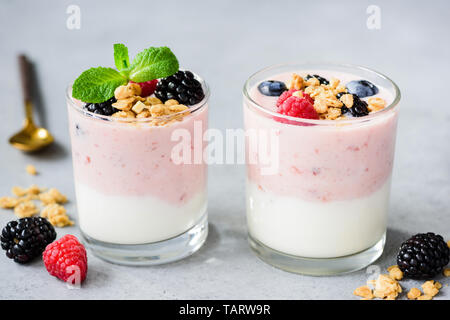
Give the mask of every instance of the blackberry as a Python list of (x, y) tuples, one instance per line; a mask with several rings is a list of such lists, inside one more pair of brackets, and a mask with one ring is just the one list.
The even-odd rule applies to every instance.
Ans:
[(117, 101), (115, 97), (113, 97), (108, 100), (104, 102), (98, 103), (88, 103), (84, 106), (84, 110), (85, 109), (96, 114), (108, 116), (110, 116), (119, 110), (113, 107), (112, 104), (116, 102)]
[(407, 277), (415, 279), (429, 279), (442, 272), (443, 268), (449, 263), (449, 257), (450, 251), (442, 236), (429, 232), (427, 233), (417, 234), (402, 243), (400, 250), (397, 256), (397, 264)]
[(306, 81), (310, 79), (311, 78), (315, 78), (320, 81), (318, 82), (321, 84), (328, 85), (329, 83), (330, 82), (326, 79), (316, 74), (314, 75), (310, 75), (308, 74), (305, 78)]
[(156, 86), (155, 95), (158, 98), (163, 102), (164, 102), (170, 99), (176, 99), (180, 104), (189, 105), (193, 105), (199, 103), (205, 96), (200, 82), (196, 80), (193, 73), (189, 71), (179, 71), (173, 75), (166, 78), (161, 79)]
[(30, 218), (23, 218), (16, 221), (10, 221), (3, 229), (0, 238), (2, 250), (6, 250), (6, 256), (18, 263), (26, 263), (41, 255), (47, 245), (56, 239), (56, 231), (47, 219), (39, 217), (32, 217)]
[(353, 94), (353, 106), (349, 109), (351, 113), (354, 117), (360, 117), (365, 116), (369, 114), (368, 106), (367, 102), (366, 102), (362, 100), (355, 94)]

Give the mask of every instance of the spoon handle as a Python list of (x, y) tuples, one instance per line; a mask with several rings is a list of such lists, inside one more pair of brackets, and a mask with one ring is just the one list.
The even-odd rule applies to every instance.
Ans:
[(25, 55), (22, 54), (18, 56), (19, 64), (21, 79), (23, 95), (24, 100), (27, 102), (31, 102), (31, 85), (29, 67), (29, 63)]

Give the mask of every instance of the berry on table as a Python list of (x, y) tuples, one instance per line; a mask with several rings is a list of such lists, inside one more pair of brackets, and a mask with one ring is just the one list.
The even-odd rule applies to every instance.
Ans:
[(93, 113), (106, 116), (110, 116), (119, 110), (111, 105), (117, 101), (115, 97), (113, 97), (108, 100), (100, 103), (87, 103), (84, 107), (84, 109)]
[(23, 218), (16, 221), (10, 221), (3, 229), (0, 237), (2, 249), (6, 251), (6, 256), (18, 263), (27, 263), (41, 255), (47, 245), (56, 239), (56, 231), (47, 219), (39, 217), (31, 217), (29, 218)]
[(370, 82), (366, 80), (355, 80), (348, 83), (347, 83), (346, 87), (349, 93), (355, 94), (356, 95), (360, 98), (362, 98), (375, 95), (379, 92), (378, 88), (373, 84)]
[(87, 257), (85, 248), (74, 235), (65, 235), (60, 239), (48, 245), (43, 253), (43, 261), (48, 272), (52, 275), (64, 281), (70, 280), (73, 285), (78, 279), (80, 284), (85, 280), (87, 273)]
[(177, 100), (180, 104), (189, 105), (193, 105), (199, 103), (205, 97), (201, 83), (197, 80), (192, 72), (188, 71), (179, 71), (173, 75), (166, 78), (161, 79), (156, 86), (155, 95), (158, 98), (163, 102), (168, 100), (173, 99)]
[(283, 92), (287, 90), (285, 83), (280, 81), (270, 80), (269, 80), (261, 82), (258, 86), (258, 90), (264, 95), (269, 96), (280, 96)]
[(450, 250), (442, 236), (429, 232), (427, 233), (419, 233), (402, 243), (397, 258), (397, 263), (402, 272), (408, 277), (414, 279), (429, 279), (442, 272), (443, 268), (449, 263)]

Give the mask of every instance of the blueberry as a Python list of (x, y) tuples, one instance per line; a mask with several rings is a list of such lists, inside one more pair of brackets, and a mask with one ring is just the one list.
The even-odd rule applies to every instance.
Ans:
[(362, 98), (375, 95), (379, 92), (378, 88), (373, 84), (370, 82), (366, 80), (355, 80), (350, 82), (346, 84), (346, 86), (349, 93), (355, 94), (359, 97)]
[(258, 86), (258, 90), (264, 95), (269, 96), (280, 96), (283, 92), (287, 90), (286, 86), (283, 82), (271, 80), (267, 80), (269, 81), (265, 81), (261, 82)]

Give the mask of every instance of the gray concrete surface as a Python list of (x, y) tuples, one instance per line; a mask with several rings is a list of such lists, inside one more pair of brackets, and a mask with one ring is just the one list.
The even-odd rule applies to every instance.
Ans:
[[(72, 201), (67, 207), (70, 216), (76, 217), (64, 88), (82, 71), (92, 66), (113, 66), (112, 43), (121, 42), (128, 44), (131, 55), (148, 46), (166, 45), (172, 48), (183, 65), (199, 73), (209, 82), (212, 93), (211, 99), (210, 126), (221, 129), (242, 127), (241, 88), (247, 77), (262, 67), (287, 61), (325, 60), (366, 65), (387, 74), (397, 82), (402, 91), (401, 113), (392, 188), (392, 193), (386, 251), (376, 263), (383, 269), (394, 263), (395, 252), (402, 240), (417, 232), (434, 231), (450, 239), (450, 148), (450, 109), (448, 96), (450, 44), (448, 38), (450, 23), (447, 16), (450, 6), (449, 1), (418, 2), (404, 1), (219, 1), (66, 1), (22, 1), (2, 0), (0, 4), (0, 95), (1, 99), (0, 128), (0, 195), (7, 195), (13, 185), (27, 186), (33, 183), (60, 188)], [(0, 299), (7, 299), (280, 299), (355, 299), (352, 290), (364, 283), (368, 276), (364, 270), (343, 276), (317, 278), (286, 273), (261, 262), (247, 246), (244, 204), (244, 167), (237, 166), (212, 166), (210, 170), (209, 191), (210, 235), (205, 246), (189, 259), (163, 266), (135, 268), (119, 266), (106, 263), (89, 254), (89, 275), (81, 290), (68, 290), (63, 283), (49, 276), (40, 260), (22, 267), (0, 255)], [(39, 90), (40, 120), (56, 137), (58, 144), (36, 155), (23, 154), (7, 145), (7, 137), (21, 126), (23, 115), (16, 56), (20, 52), (25, 52), (35, 62)], [(66, 29), (66, 8), (73, 3), (81, 7), (81, 30)], [(368, 30), (366, 9), (372, 3), (381, 8), (381, 30)], [(24, 169), (27, 163), (33, 163), (41, 173), (36, 177), (27, 176)], [(14, 216), (8, 211), (0, 211), (0, 222), (2, 226)], [(445, 284), (437, 299), (449, 299), (450, 290)], [(58, 229), (59, 235), (70, 233), (78, 234), (77, 228)], [(404, 281), (404, 288), (421, 285), (414, 281)], [(447, 285), (448, 280), (440, 278)]]

